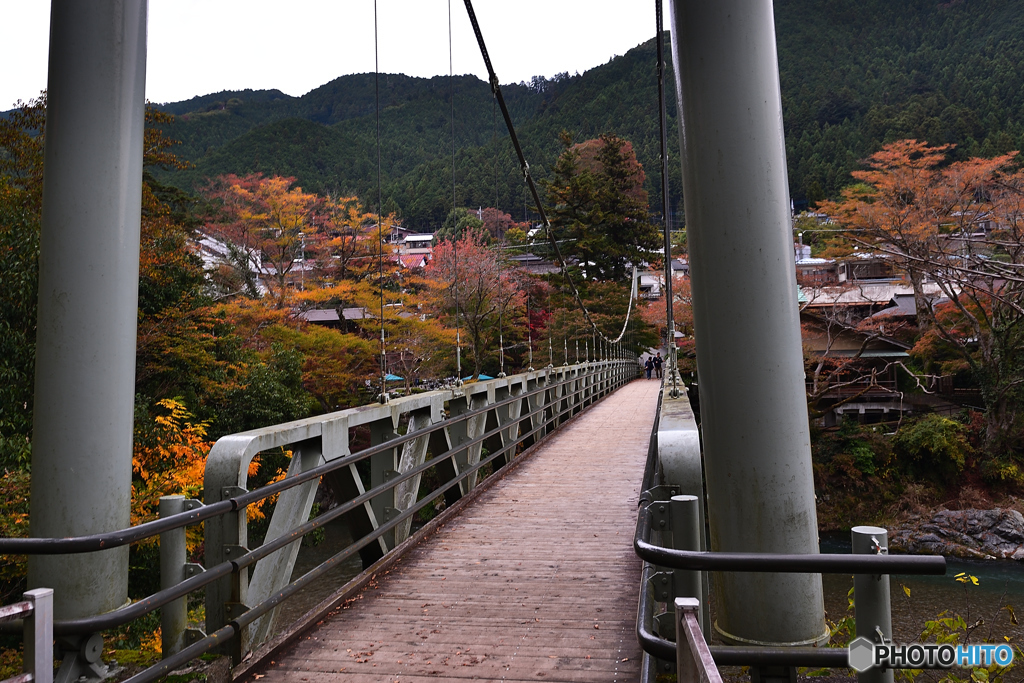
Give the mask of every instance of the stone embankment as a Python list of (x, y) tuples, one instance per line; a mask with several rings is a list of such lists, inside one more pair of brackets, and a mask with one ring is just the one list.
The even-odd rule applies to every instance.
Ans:
[(965, 510), (944, 510), (934, 513), (931, 517), (914, 515), (890, 530), (889, 549), (897, 552), (915, 554), (934, 554), (979, 559), (1010, 559), (1024, 561), (1024, 517), (1020, 512), (1010, 509), (998, 509), (988, 510), (969, 509)]

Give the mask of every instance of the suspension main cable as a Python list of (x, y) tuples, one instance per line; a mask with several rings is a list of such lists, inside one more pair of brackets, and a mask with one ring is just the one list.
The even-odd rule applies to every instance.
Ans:
[[(571, 277), (551, 229), (551, 225), (544, 209), (535, 183), (530, 172), (530, 168), (518, 139), (500, 88), (500, 84), (493, 68), (471, 0), (464, 0), (465, 5), (484, 61), (488, 72), (491, 90), (500, 108), (514, 148), (516, 152), (525, 181), (527, 183), (544, 226), (546, 235), (558, 260), (561, 271), (586, 319), (596, 333), (605, 339), (609, 339), (597, 326), (582, 299), (576, 286)], [(633, 303), (633, 288), (626, 317), (621, 331), (614, 341), (620, 341), (625, 333)]]

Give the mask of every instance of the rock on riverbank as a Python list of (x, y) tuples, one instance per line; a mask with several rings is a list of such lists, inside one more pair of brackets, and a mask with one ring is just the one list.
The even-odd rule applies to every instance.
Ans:
[(918, 515), (912, 516), (890, 531), (889, 548), (895, 551), (914, 554), (937, 554), (967, 558), (984, 559), (1013, 559), (1024, 562), (1024, 517), (1019, 511), (1008, 509), (996, 509), (990, 510), (969, 509), (965, 510), (943, 510), (936, 513), (930, 518)]

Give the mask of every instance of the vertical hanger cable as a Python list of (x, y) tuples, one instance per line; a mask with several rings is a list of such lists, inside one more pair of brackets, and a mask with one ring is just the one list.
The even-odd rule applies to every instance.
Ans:
[(461, 358), (461, 342), (458, 270), (458, 217), (456, 211), (456, 163), (455, 106), (454, 102), (455, 94), (453, 67), (453, 49), (451, 0), (448, 0), (449, 81), (450, 89), (451, 121), (452, 192), (453, 268), (453, 295), (455, 306), (456, 340), (456, 385), (462, 384)]
[(374, 34), (375, 72), (374, 76), (375, 92), (376, 136), (377, 166), (377, 187), (378, 201), (377, 205), (378, 275), (378, 284), (380, 292), (380, 381), (381, 384), (380, 399), (382, 403), (387, 402), (386, 381), (386, 351), (384, 321), (384, 290), (383, 253), (384, 249), (382, 207), (381, 153), (379, 82), (378, 18), (376, 0), (374, 0)]

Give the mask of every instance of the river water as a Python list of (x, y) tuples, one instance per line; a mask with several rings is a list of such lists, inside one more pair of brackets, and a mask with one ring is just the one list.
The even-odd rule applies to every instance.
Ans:
[[(896, 575), (890, 576), (894, 639), (897, 643), (918, 641), (926, 621), (933, 620), (944, 611), (946, 616), (961, 615), (970, 626), (983, 619), (972, 635), (972, 640), (990, 639), (1002, 641), (1003, 636), (1010, 636), (1015, 644), (1024, 641), (1024, 631), (1021, 626), (1012, 624), (1011, 612), (1004, 607), (1010, 606), (1019, 613), (1019, 619), (1024, 621), (1024, 563), (1010, 560), (977, 561), (948, 558), (946, 576), (916, 576)], [(823, 575), (826, 614), (830, 620), (837, 621), (847, 614), (848, 592), (854, 583), (851, 575)], [(850, 553), (850, 537), (848, 533), (822, 535), (821, 551), (825, 553)], [(955, 575), (961, 573), (978, 578), (978, 584), (957, 582)], [(909, 588), (910, 596), (906, 594), (902, 587)]]
[[(283, 603), (278, 609), (273, 629), (275, 633), (284, 631), (310, 610), (326, 599), (361, 572), (362, 566), (358, 552)], [(300, 549), (292, 575), (292, 581), (313, 569), (347, 547), (352, 541), (347, 525), (343, 519), (336, 519), (324, 526), (324, 539), (316, 545), (303, 545)]]

